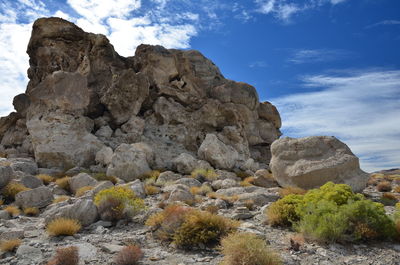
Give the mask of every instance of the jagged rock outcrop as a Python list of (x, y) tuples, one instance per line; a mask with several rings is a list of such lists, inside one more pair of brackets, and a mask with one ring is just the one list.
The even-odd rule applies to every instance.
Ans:
[[(155, 157), (150, 166), (154, 168), (174, 168), (173, 160), (184, 152), (196, 158), (200, 147), (207, 135), (213, 135), (214, 139), (237, 155), (232, 163), (225, 164), (213, 159), (209, 162), (216, 167), (227, 168), (238, 167), (250, 158), (267, 165), (270, 161), (270, 144), (280, 136), (281, 121), (276, 108), (268, 102), (260, 103), (255, 88), (247, 84), (225, 79), (218, 68), (198, 51), (167, 49), (160, 46), (139, 45), (134, 56), (125, 58), (118, 55), (106, 37), (100, 34), (87, 33), (72, 23), (59, 18), (42, 18), (35, 21), (27, 52), (30, 57), (30, 67), (28, 71), (29, 83), (25, 93), (17, 96), (14, 101), (16, 111), (0, 120), (0, 140), (6, 154), (33, 154), (40, 167), (70, 168), (76, 166), (89, 167), (95, 163), (96, 153), (108, 146), (114, 150), (122, 144), (145, 143), (152, 149)], [(203, 159), (207, 159), (207, 155), (201, 155)]]
[(329, 181), (336, 183), (344, 183), (350, 185), (354, 191), (359, 192), (365, 188), (368, 178), (368, 174), (360, 169), (359, 160), (351, 151), (348, 146), (332, 136), (314, 136), (295, 139), (295, 138), (284, 137), (274, 142), (271, 147), (272, 157), (270, 166), (274, 177), (282, 187), (299, 187), (305, 189), (317, 188)]

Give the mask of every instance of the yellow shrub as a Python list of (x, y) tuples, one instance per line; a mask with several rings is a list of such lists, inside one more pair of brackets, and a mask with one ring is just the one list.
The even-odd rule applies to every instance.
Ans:
[(0, 250), (3, 252), (10, 252), (14, 251), (21, 245), (22, 241), (19, 239), (11, 239), (9, 240), (5, 240), (1, 241), (0, 246)]
[(63, 189), (67, 191), (71, 190), (70, 189), (69, 182), (69, 180), (72, 178), (67, 176), (66, 177), (60, 178), (55, 181), (55, 182), (59, 188)]
[(14, 206), (10, 206), (12, 205), (6, 207), (3, 209), (11, 215), (11, 216), (15, 217), (19, 215), (20, 213), (20, 211), (18, 207)]
[(48, 223), (47, 227), (47, 231), (49, 235), (53, 236), (57, 236), (62, 235), (71, 236), (75, 234), (81, 229), (81, 225), (79, 221), (74, 219), (66, 218), (57, 218)]
[(68, 200), (70, 197), (65, 195), (61, 195), (63, 196), (60, 196), (54, 199), (52, 203), (55, 203), (53, 204)]
[(278, 265), (283, 264), (280, 258), (277, 254), (270, 250), (266, 243), (263, 239), (259, 238), (254, 234), (248, 233), (233, 233), (222, 239), (221, 244), (221, 251), (224, 256), (222, 263), (219, 265)]
[(35, 216), (39, 214), (39, 209), (36, 207), (26, 207), (28, 208), (24, 208), (23, 211), (25, 215), (30, 216)]
[(75, 195), (76, 197), (80, 197), (84, 195), (87, 191), (89, 191), (93, 189), (93, 186), (85, 186), (80, 188), (76, 191)]
[(17, 182), (11, 181), (3, 188), (3, 194), (6, 198), (14, 200), (16, 195), (20, 192), (30, 190), (30, 189), (26, 187), (22, 184)]
[(121, 186), (118, 186), (103, 190), (97, 193), (94, 199), (94, 203), (98, 206), (99, 212), (102, 219), (105, 220), (115, 221), (126, 216), (133, 216), (139, 211), (145, 208), (144, 201), (141, 199), (136, 197), (133, 191), (127, 187)]
[(55, 181), (54, 177), (44, 174), (40, 174), (36, 176), (38, 178), (42, 180), (45, 185), (51, 184), (50, 183)]

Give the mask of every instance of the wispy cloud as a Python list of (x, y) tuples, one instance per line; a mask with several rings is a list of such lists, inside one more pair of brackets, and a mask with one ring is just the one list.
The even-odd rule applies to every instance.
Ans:
[(400, 70), (373, 70), (369, 71), (353, 71), (346, 75), (321, 75), (309, 76), (302, 78), (304, 86), (319, 88), (318, 92), (300, 93), (271, 100), (278, 108), (282, 117), (284, 135), (298, 137), (313, 135), (333, 135), (338, 137), (350, 146), (350, 148), (361, 158), (361, 165), (365, 170), (369, 171), (400, 166)]
[(336, 49), (296, 49), (291, 51), (290, 59), (286, 60), (291, 63), (297, 64), (312, 63), (335, 61), (345, 59), (354, 56), (354, 53), (346, 50)]
[(251, 62), (249, 65), (250, 68), (264, 68), (268, 66), (268, 64), (266, 62), (262, 61), (253, 61), (255, 62)]
[(336, 5), (344, 2), (348, 0), (306, 0), (302, 1), (296, 0), (254, 0), (254, 1), (258, 7), (257, 12), (264, 14), (271, 14), (279, 20), (285, 23), (289, 23), (292, 22), (292, 18), (297, 14), (308, 10), (317, 8), (326, 4)]
[(400, 25), (400, 20), (384, 20), (367, 26), (365, 28), (367, 29), (379, 26), (386, 25)]

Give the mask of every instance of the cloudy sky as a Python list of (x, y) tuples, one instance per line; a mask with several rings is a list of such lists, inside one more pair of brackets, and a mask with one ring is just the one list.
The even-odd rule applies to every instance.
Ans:
[(298, 137), (310, 135), (333, 135), (347, 143), (360, 158), (363, 169), (369, 171), (400, 166), (400, 1), (394, 0), (86, 0), (0, 0), (0, 116), (7, 115), (12, 109), (12, 98), (25, 90), (27, 82), (28, 57), (25, 53), (33, 20), (45, 16), (58, 16), (72, 21), (87, 31), (105, 34), (120, 54), (126, 56), (133, 55), (136, 47), (142, 43), (163, 45), (169, 48), (197, 49), (216, 63), (227, 78), (252, 84), (257, 88), (261, 99), (270, 101), (277, 105), (283, 119), (283, 132), (285, 136)]

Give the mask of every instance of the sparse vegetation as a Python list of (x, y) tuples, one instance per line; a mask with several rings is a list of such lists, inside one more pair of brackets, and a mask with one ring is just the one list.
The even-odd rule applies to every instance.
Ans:
[(123, 248), (117, 255), (115, 259), (115, 263), (118, 265), (137, 265), (139, 261), (143, 256), (143, 253), (139, 247), (135, 245), (128, 245)]
[(28, 208), (24, 208), (23, 211), (25, 215), (30, 216), (34, 216), (38, 215), (40, 211), (39, 210), (37, 207), (26, 207)]
[(67, 236), (71, 236), (75, 234), (81, 229), (81, 225), (79, 221), (74, 219), (66, 218), (58, 218), (49, 222), (47, 226), (47, 231), (49, 235), (54, 236), (58, 236), (62, 235)]
[(0, 250), (3, 252), (11, 252), (15, 251), (21, 244), (23, 242), (19, 239), (11, 239), (7, 240), (4, 240), (0, 242)]
[(42, 180), (44, 185), (49, 185), (50, 183), (55, 181), (55, 178), (49, 175), (44, 174), (40, 174), (36, 176), (38, 178)]
[(203, 196), (213, 191), (211, 187), (207, 185), (203, 185), (199, 187), (194, 186), (190, 188), (190, 192), (194, 195), (203, 195)]
[(279, 191), (279, 193), (282, 198), (288, 195), (293, 194), (303, 195), (307, 193), (307, 191), (301, 188), (295, 187), (288, 187), (284, 188), (281, 188)]
[(248, 233), (233, 233), (222, 239), (221, 244), (221, 251), (224, 256), (223, 260), (219, 265), (278, 265), (282, 264), (280, 257), (269, 248), (266, 243), (263, 239), (259, 238), (254, 234)]
[(145, 187), (145, 191), (146, 195), (154, 195), (160, 193), (160, 188), (156, 186), (150, 184), (146, 184)]
[(2, 192), (5, 197), (10, 200), (14, 200), (16, 195), (20, 192), (26, 191), (31, 189), (26, 187), (22, 184), (18, 182), (12, 181), (11, 181), (4, 187)]
[(201, 182), (208, 181), (212, 181), (217, 179), (218, 175), (213, 169), (196, 169), (191, 173), (191, 177), (196, 179), (200, 181)]
[(15, 217), (19, 215), (21, 214), (19, 213), (21, 213), (19, 208), (15, 206), (11, 205), (7, 206), (4, 209), (5, 211), (9, 213), (10, 216)]
[(154, 227), (156, 237), (162, 240), (169, 240), (174, 242), (178, 246), (182, 248), (191, 248), (200, 244), (211, 245), (218, 243), (220, 238), (236, 230), (238, 223), (229, 219), (216, 215), (206, 211), (201, 211), (186, 207), (175, 205), (167, 207), (165, 210), (152, 216), (147, 220), (146, 225)]
[(88, 191), (92, 190), (94, 188), (91, 186), (85, 186), (80, 188), (76, 191), (75, 195), (76, 197), (80, 197), (82, 196)]
[(386, 214), (382, 204), (373, 202), (364, 198), (361, 194), (356, 194), (352, 192), (350, 186), (343, 184), (336, 184), (329, 182), (319, 188), (308, 191), (305, 195), (291, 194), (279, 200), (271, 205), (267, 210), (267, 214), (269, 221), (272, 225), (291, 226), (308, 238), (319, 241), (352, 241), (374, 239), (394, 238), (395, 234), (394, 223)]
[(378, 191), (383, 192), (390, 192), (392, 190), (391, 183), (388, 181), (381, 181), (376, 187)]
[(382, 196), (380, 202), (386, 206), (394, 206), (398, 201), (398, 199), (396, 195), (392, 193), (388, 192), (384, 192)]
[(70, 182), (71, 177), (66, 176), (64, 177), (58, 179), (57, 178), (55, 182), (58, 187), (67, 191), (70, 191), (69, 180)]
[(48, 262), (47, 265), (78, 265), (79, 263), (79, 257), (78, 248), (74, 246), (69, 246), (71, 247), (58, 248), (56, 251), (55, 257)]
[(252, 177), (247, 177), (242, 181), (241, 180), (240, 184), (242, 187), (246, 187), (254, 185), (254, 179), (256, 178)]
[(100, 215), (103, 220), (116, 221), (127, 217), (131, 217), (141, 210), (145, 208), (144, 201), (141, 199), (136, 197), (133, 191), (127, 187), (121, 186), (113, 187), (101, 191), (96, 194), (94, 201), (98, 208)]
[(53, 203), (57, 203), (68, 200), (69, 198), (70, 200), (70, 197), (65, 195), (61, 195), (63, 196), (60, 196), (54, 199), (52, 203), (55, 204)]
[(114, 176), (107, 176), (106, 173), (95, 173), (91, 175), (92, 177), (98, 181), (110, 181), (115, 185), (118, 181), (118, 179)]

